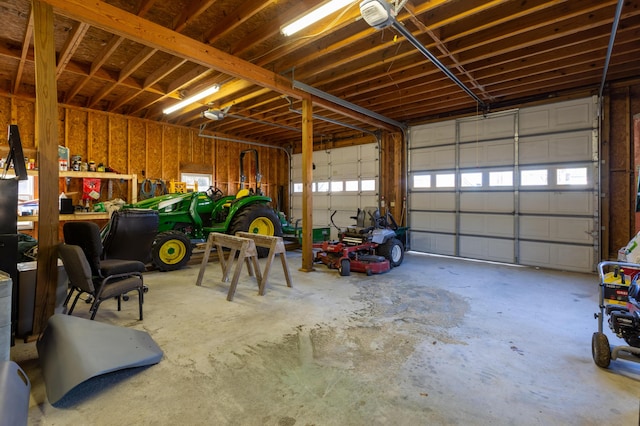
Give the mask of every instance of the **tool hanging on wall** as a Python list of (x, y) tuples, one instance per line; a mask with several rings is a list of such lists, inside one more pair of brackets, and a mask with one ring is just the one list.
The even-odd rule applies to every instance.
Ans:
[(168, 190), (164, 181), (160, 179), (145, 179), (140, 183), (139, 199), (142, 200), (166, 194)]

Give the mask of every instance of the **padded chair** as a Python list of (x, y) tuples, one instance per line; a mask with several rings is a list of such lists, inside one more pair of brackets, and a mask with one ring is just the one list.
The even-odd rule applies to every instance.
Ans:
[(150, 209), (126, 209), (113, 212), (109, 223), (103, 228), (101, 232), (104, 249), (103, 248), (102, 258), (107, 259), (137, 260), (148, 264), (151, 260), (151, 253), (153, 242), (156, 236), (159, 222), (158, 211)]
[(103, 255), (103, 247), (99, 227), (95, 222), (74, 221), (72, 222), (66, 222), (63, 226), (64, 243), (80, 246), (84, 252), (91, 268), (92, 274), (103, 279), (109, 276), (137, 272), (145, 272), (146, 268), (143, 262), (136, 260), (121, 259), (113, 258), (105, 259)]
[[(138, 260), (116, 259), (112, 258), (104, 259), (103, 252), (103, 247), (99, 227), (95, 222), (81, 221), (74, 221), (72, 222), (66, 222), (63, 226), (63, 232), (65, 243), (79, 246), (83, 251), (90, 266), (93, 277), (96, 284), (100, 281), (109, 279), (110, 277), (121, 276), (128, 274), (140, 274), (146, 271), (145, 264)], [(145, 291), (148, 289), (143, 285)]]
[(78, 292), (67, 312), (70, 316), (80, 296), (85, 292), (94, 298), (90, 309), (92, 321), (94, 319), (101, 303), (106, 299), (117, 298), (119, 312), (121, 308), (121, 299), (127, 292), (138, 291), (139, 301), (139, 320), (143, 319), (143, 306), (144, 285), (141, 271), (131, 271), (113, 274), (103, 277), (97, 277), (93, 274), (88, 260), (80, 246), (62, 243), (58, 247), (58, 252), (70, 281), (70, 289), (64, 304), (66, 307), (74, 292)]

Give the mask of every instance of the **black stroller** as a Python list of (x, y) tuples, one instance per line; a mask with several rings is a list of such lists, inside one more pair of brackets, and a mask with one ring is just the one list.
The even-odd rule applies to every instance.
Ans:
[[(592, 335), (592, 354), (595, 364), (602, 368), (607, 368), (612, 359), (616, 359), (623, 354), (630, 354), (634, 357), (625, 357), (625, 359), (640, 362), (640, 301), (640, 288), (637, 281), (640, 277), (640, 265), (630, 263), (610, 261), (599, 262), (598, 268), (600, 279), (599, 312), (593, 315), (598, 321), (598, 331)], [(603, 324), (605, 313), (609, 318), (608, 322), (610, 330), (618, 337), (623, 339), (629, 346), (610, 346), (609, 341), (603, 330)]]

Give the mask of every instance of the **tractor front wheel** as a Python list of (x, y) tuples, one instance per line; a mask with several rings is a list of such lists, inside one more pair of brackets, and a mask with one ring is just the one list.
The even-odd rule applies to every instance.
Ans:
[(156, 237), (152, 246), (152, 261), (154, 266), (161, 271), (170, 271), (179, 269), (185, 266), (191, 257), (192, 251), (191, 243), (187, 235), (179, 231), (168, 231), (159, 233)]

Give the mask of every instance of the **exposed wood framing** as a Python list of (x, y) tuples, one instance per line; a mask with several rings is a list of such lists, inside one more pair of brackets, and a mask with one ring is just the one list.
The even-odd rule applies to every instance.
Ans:
[(37, 266), (33, 334), (38, 334), (44, 331), (47, 319), (54, 313), (58, 270), (57, 265), (58, 221), (58, 130), (58, 111), (55, 74), (51, 72), (55, 67), (55, 46), (53, 42), (53, 11), (52, 7), (37, 0), (33, 0), (34, 29), (34, 41), (36, 57), (36, 83), (37, 97), (36, 134), (35, 138), (40, 156), (39, 175), (40, 188), (39, 195), (39, 215), (49, 219), (39, 223), (38, 234), (38, 259)]

